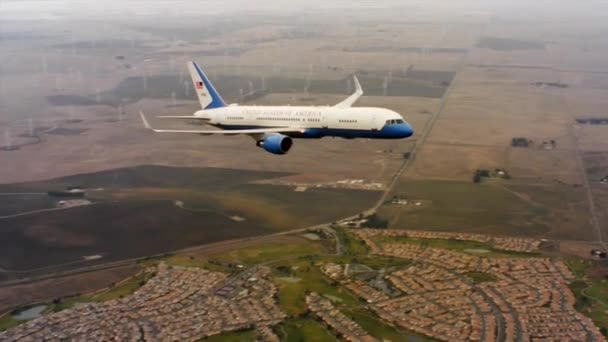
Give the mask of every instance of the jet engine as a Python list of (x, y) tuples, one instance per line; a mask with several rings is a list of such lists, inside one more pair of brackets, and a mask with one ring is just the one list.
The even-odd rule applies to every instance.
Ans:
[(285, 154), (289, 151), (293, 144), (293, 142), (291, 138), (287, 136), (280, 134), (270, 134), (272, 135), (267, 135), (264, 139), (257, 142), (257, 146), (261, 147), (268, 152), (279, 155)]

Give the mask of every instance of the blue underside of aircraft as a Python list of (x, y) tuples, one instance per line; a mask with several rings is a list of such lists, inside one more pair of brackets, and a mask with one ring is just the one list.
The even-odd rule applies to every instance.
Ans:
[[(399, 139), (409, 137), (413, 135), (413, 129), (408, 123), (404, 123), (400, 124), (386, 125), (380, 130), (371, 130), (347, 129), (325, 128), (304, 128), (304, 133), (285, 133), (285, 135), (295, 138), (314, 138), (331, 137), (354, 138), (388, 139)], [(275, 128), (277, 127), (260, 126), (226, 125), (217, 125), (220, 129), (229, 130), (259, 129), (270, 128)]]

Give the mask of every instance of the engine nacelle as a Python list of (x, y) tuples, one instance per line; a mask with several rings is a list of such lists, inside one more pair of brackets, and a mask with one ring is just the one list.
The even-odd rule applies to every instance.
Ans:
[(265, 137), (264, 139), (257, 142), (257, 146), (261, 147), (268, 152), (275, 154), (281, 155), (285, 154), (289, 151), (293, 144), (293, 142), (291, 138), (287, 136), (280, 134), (272, 134)]

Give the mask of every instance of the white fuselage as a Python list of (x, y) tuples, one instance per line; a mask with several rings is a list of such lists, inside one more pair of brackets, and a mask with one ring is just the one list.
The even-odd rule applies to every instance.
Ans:
[(356, 76), (353, 76), (355, 92), (334, 106), (249, 106), (229, 105), (224, 101), (203, 71), (194, 61), (189, 61), (187, 65), (199, 103), (203, 109), (196, 112), (191, 116), (172, 116), (160, 118), (195, 120), (221, 129), (196, 129), (192, 130), (158, 129), (152, 128), (143, 113), (139, 113), (145, 127), (158, 133), (178, 133), (208, 135), (231, 135), (246, 134), (255, 139), (256, 145), (271, 153), (280, 155), (288, 153), (293, 143), (292, 138), (306, 138), (339, 137), (350, 139), (358, 138), (381, 139), (398, 139), (407, 138), (413, 135), (413, 128), (397, 113), (389, 109), (369, 107), (351, 107), (363, 94), (363, 90)]
[[(362, 107), (341, 108), (322, 106), (309, 107), (299, 106), (242, 106), (234, 105), (210, 110), (196, 111), (195, 116), (208, 118), (208, 123), (226, 130), (235, 129), (282, 127), (293, 127), (302, 128), (303, 133), (309, 128), (322, 136), (369, 137), (371, 132), (377, 132), (377, 138), (400, 138), (409, 136), (407, 131), (412, 129), (398, 113), (384, 108)], [(380, 134), (387, 125), (398, 126), (403, 128), (402, 132), (391, 132), (391, 134)], [(399, 133), (404, 136), (392, 136)], [(318, 137), (310, 135), (301, 137)]]

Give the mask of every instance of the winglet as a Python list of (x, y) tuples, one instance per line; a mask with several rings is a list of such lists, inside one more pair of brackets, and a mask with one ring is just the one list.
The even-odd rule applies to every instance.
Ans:
[(149, 124), (149, 123), (146, 118), (144, 114), (143, 115), (143, 111), (140, 111), (140, 115), (142, 120), (145, 127), (146, 128), (152, 130), (153, 130)]
[(340, 108), (346, 108), (350, 107), (363, 95), (363, 91), (360, 83), (355, 74), (354, 76), (355, 92), (350, 96), (346, 99), (339, 103), (335, 105), (335, 107)]
[(360, 83), (356, 75), (353, 75), (355, 86), (356, 88), (356, 92), (361, 94), (362, 95), (363, 95), (363, 91)]

